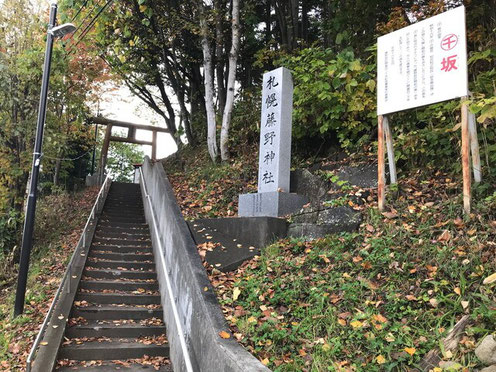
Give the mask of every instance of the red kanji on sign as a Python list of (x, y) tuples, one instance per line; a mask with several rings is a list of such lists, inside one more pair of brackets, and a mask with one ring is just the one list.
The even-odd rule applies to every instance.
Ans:
[(441, 71), (449, 72), (449, 71), (458, 69), (456, 66), (457, 58), (456, 60), (457, 55), (453, 55), (448, 57), (443, 58), (442, 62), (442, 66)]
[(448, 51), (454, 48), (458, 43), (458, 36), (454, 34), (448, 34), (450, 35), (446, 35), (441, 41), (441, 48), (446, 51)]

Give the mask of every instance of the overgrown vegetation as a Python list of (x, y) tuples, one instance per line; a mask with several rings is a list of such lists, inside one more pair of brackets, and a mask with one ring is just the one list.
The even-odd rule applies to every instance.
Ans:
[(248, 192), (256, 192), (257, 156), (256, 149), (252, 149), (250, 155), (243, 157), (238, 161), (228, 164), (213, 164), (208, 161), (208, 155), (205, 149), (194, 149), (188, 148), (180, 152), (179, 157), (173, 156), (163, 162), (164, 167), (175, 193), (183, 214), (186, 219), (235, 216), (237, 212), (238, 194)]
[(372, 204), (364, 210), (365, 220), (358, 233), (344, 233), (309, 242), (297, 239), (283, 240), (265, 248), (260, 258), (255, 258), (233, 273), (224, 274), (210, 266), (210, 276), (235, 337), (274, 371), (406, 371), (416, 366), (430, 350), (439, 348), (440, 342), (464, 313), (470, 315), (470, 323), (455, 351), (444, 352), (443, 359), (458, 362), (459, 370), (470, 371), (481, 366), (473, 352), (479, 340), (496, 329), (496, 300), (493, 284), (483, 285), (482, 280), (496, 271), (496, 233), (495, 196), (488, 192), (478, 200), (476, 214), (470, 219), (463, 219), (458, 194), (461, 186), (446, 174), (439, 173), (431, 178), (406, 178), (400, 183), (401, 197), (390, 200), (392, 209), (380, 215)]
[(84, 191), (72, 194), (62, 193), (45, 197), (39, 200), (35, 239), (27, 287), (25, 313), (17, 318), (13, 318), (13, 312), (16, 278), (16, 271), (14, 266), (7, 264), (8, 260), (1, 259), (0, 284), (0, 370), (5, 371), (20, 371), (25, 369), (25, 362), (32, 343), (46, 314), (61, 278), (66, 269), (66, 265), (80, 237), (81, 232), (98, 192), (98, 188), (91, 188)]

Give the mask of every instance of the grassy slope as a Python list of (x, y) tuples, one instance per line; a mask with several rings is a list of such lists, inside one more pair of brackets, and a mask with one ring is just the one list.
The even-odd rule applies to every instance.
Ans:
[[(444, 354), (444, 358), (460, 363), (460, 370), (471, 371), (480, 364), (472, 351), (483, 336), (496, 330), (496, 305), (493, 285), (482, 285), (483, 279), (496, 271), (496, 200), (494, 196), (476, 201), (472, 219), (464, 219), (461, 210), (461, 185), (447, 175), (438, 173), (429, 178), (421, 179), (418, 173), (403, 178), (387, 213), (379, 214), (374, 201), (364, 208), (364, 221), (358, 233), (336, 235), (311, 242), (299, 240), (283, 240), (265, 249), (262, 257), (254, 259), (235, 272), (224, 274), (212, 267), (206, 267), (235, 337), (269, 367), (279, 371), (406, 371), (420, 361), (429, 350), (436, 348), (452, 326), (465, 314), (469, 314), (472, 320), (455, 351)], [(254, 163), (251, 158), (246, 166), (240, 160), (232, 166), (213, 166), (202, 156), (186, 154), (186, 171), (178, 172), (168, 163), (170, 177), (185, 215), (191, 217), (233, 215), (232, 196), (242, 190), (253, 190), (255, 183)], [(239, 170), (251, 168), (251, 178), (238, 178)]]
[(78, 240), (98, 192), (97, 188), (89, 188), (82, 192), (69, 195), (65, 194), (48, 196), (40, 200), (37, 207), (35, 242), (31, 259), (26, 297), (25, 313), (13, 320), (12, 315), (16, 283), (16, 273), (12, 271), (9, 282), (1, 288), (0, 297), (0, 371), (19, 371), (24, 370), (25, 362), (32, 343), (50, 305), (61, 278), (66, 268), (66, 264)]

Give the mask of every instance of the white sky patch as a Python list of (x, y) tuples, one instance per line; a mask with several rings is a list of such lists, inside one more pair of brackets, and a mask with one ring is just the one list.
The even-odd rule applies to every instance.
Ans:
[[(139, 124), (152, 125), (165, 128), (164, 119), (156, 113), (138, 98), (133, 95), (127, 86), (122, 85), (111, 91), (107, 91), (100, 102), (100, 114), (106, 118)], [(158, 133), (157, 138), (157, 158), (161, 159), (168, 156), (177, 151), (177, 147), (174, 140), (170, 134), (166, 133)], [(137, 139), (142, 140), (151, 141), (152, 135), (150, 131), (137, 130), (136, 135)], [(142, 149), (146, 155), (151, 156), (151, 146), (143, 145)]]

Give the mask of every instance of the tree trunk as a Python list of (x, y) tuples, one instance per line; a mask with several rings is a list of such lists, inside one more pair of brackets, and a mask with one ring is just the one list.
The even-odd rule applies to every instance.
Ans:
[(54, 186), (58, 186), (59, 184), (59, 178), (61, 166), (61, 161), (60, 159), (56, 159), (54, 172), (53, 181)]
[(299, 16), (299, 0), (291, 0), (290, 3), (289, 14), (291, 27), (290, 38), (291, 50), (292, 50), (296, 49), (297, 45), (297, 41), (299, 33), (298, 34)]
[(309, 30), (309, 20), (308, 11), (309, 13), (308, 4), (308, 0), (302, 0), (302, 14), (301, 33), (301, 37), (307, 45), (309, 41), (308, 28)]
[(268, 44), (272, 38), (272, 30), (271, 26), (272, 20), (271, 14), (272, 6), (272, 0), (267, 0), (266, 2), (265, 17), (265, 22), (266, 26), (265, 33), (265, 43)]
[(216, 75), (217, 85), (218, 107), (218, 113), (224, 112), (224, 106), (225, 108), (226, 98), (225, 73), (224, 68), (225, 64), (224, 59), (224, 30), (223, 26), (224, 10), (224, 1), (216, 0), (215, 4), (216, 18), (216, 48), (215, 52), (216, 62)]
[(239, 50), (240, 34), (239, 7), (239, 0), (232, 0), (232, 44), (229, 59), (229, 73), (227, 86), (226, 101), (222, 122), (220, 144), (222, 161), (225, 161), (229, 159), (228, 139), (229, 139), (229, 129), (231, 121), (234, 99), (236, 75), (237, 59)]
[(214, 90), (212, 72), (212, 55), (208, 37), (208, 26), (204, 11), (203, 0), (199, 0), (200, 20), (200, 28), (201, 32), (204, 70), (205, 98), (205, 104), (207, 115), (207, 145), (210, 156), (213, 162), (216, 162), (218, 155), (216, 135), (216, 122), (214, 106)]

